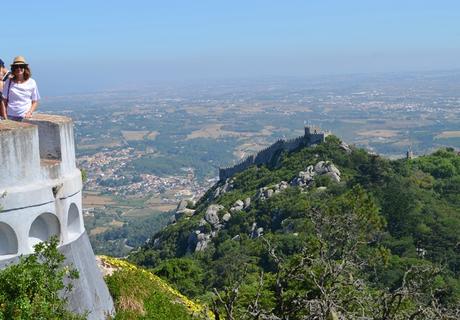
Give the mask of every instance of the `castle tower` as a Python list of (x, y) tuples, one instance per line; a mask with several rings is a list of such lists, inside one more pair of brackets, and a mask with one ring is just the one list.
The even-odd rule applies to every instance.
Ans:
[(90, 311), (88, 319), (105, 319), (105, 315), (113, 313), (113, 302), (103, 279), (97, 267), (94, 255), (85, 230), (82, 215), (82, 186), (81, 173), (75, 163), (75, 151), (72, 120), (66, 117), (40, 114), (22, 123), (10, 121), (0, 121), (0, 268), (17, 261), (19, 256), (33, 253), (33, 245), (57, 235), (60, 241), (60, 250), (66, 257), (66, 263), (72, 264), (79, 270), (80, 278), (74, 282), (74, 289), (69, 299), (69, 309), (80, 313)]
[(411, 147), (409, 147), (406, 153), (406, 159), (409, 160), (413, 159), (414, 157), (414, 155)]
[(308, 141), (310, 145), (314, 144), (318, 144), (324, 142), (326, 137), (328, 134), (317, 127), (306, 125), (305, 124), (304, 131), (304, 138)]

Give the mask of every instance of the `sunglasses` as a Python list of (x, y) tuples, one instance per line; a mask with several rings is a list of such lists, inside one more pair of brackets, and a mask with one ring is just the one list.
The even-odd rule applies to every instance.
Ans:
[(12, 65), (12, 70), (21, 69), (26, 69), (27, 66), (25, 65), (14, 65), (13, 67)]

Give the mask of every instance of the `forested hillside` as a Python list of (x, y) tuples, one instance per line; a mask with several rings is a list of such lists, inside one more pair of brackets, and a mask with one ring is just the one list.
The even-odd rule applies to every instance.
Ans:
[(253, 167), (211, 188), (201, 200), (185, 214), (176, 214), (177, 221), (152, 237), (148, 244), (130, 256), (130, 260), (154, 269), (155, 273), (170, 282), (183, 293), (209, 302), (218, 318), (237, 319), (458, 319), (460, 299), (460, 162), (460, 156), (452, 149), (442, 149), (430, 155), (408, 160), (404, 159), (392, 161), (343, 144), (338, 138), (330, 135), (325, 143), (286, 154), (281, 154), (267, 167)]

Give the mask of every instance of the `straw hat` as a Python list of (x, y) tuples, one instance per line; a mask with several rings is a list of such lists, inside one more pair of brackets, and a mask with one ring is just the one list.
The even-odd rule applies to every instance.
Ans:
[(24, 57), (22, 56), (17, 56), (16, 58), (15, 56), (13, 63), (12, 62), (11, 66), (18, 65), (28, 65)]

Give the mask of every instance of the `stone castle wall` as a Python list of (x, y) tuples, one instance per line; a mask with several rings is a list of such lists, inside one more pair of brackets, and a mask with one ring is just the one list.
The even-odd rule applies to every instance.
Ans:
[(222, 181), (232, 176), (245, 170), (254, 165), (268, 165), (276, 155), (283, 151), (290, 152), (302, 146), (309, 146), (323, 142), (328, 133), (321, 131), (321, 130), (309, 127), (305, 127), (305, 135), (289, 140), (279, 140), (270, 146), (262, 150), (255, 155), (251, 155), (243, 161), (231, 167), (219, 169), (219, 179)]
[[(73, 310), (90, 310), (89, 319), (105, 319), (104, 313), (113, 313), (113, 302), (97, 267), (91, 246), (86, 245), (87, 237), (84, 226), (82, 212), (82, 188), (81, 173), (76, 166), (73, 127), (72, 121), (66, 117), (39, 114), (24, 122), (0, 121), (0, 268), (16, 261), (19, 256), (33, 253), (33, 246), (39, 242), (48, 240), (51, 236), (57, 236), (60, 241), (60, 249), (75, 266), (80, 267), (80, 278), (74, 286), (80, 290), (74, 290), (70, 300), (79, 304), (69, 306)], [(77, 253), (75, 243), (81, 243)], [(88, 300), (86, 296), (92, 296), (96, 299)], [(84, 261), (79, 261), (79, 257), (84, 257)], [(86, 277), (91, 275), (90, 281)]]

